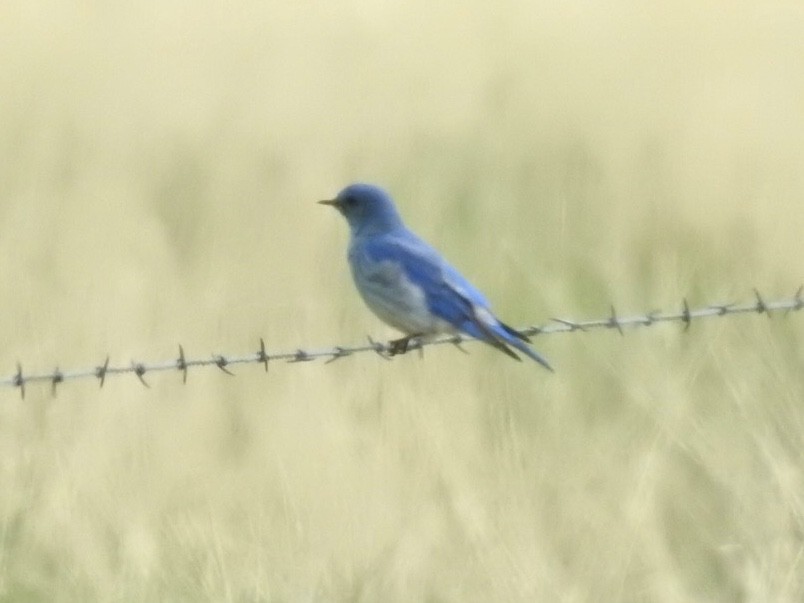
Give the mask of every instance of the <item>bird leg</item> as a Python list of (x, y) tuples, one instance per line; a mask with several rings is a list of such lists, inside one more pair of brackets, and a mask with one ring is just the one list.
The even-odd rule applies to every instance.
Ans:
[(421, 334), (412, 334), (399, 339), (389, 341), (387, 345), (387, 351), (389, 356), (401, 355), (407, 352), (411, 341), (421, 336)]

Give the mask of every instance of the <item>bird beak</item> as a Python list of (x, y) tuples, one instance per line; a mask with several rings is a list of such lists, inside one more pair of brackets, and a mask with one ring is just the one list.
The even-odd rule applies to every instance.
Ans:
[(332, 199), (330, 200), (324, 200), (318, 201), (319, 204), (328, 205), (335, 207), (339, 207), (339, 201), (336, 199)]

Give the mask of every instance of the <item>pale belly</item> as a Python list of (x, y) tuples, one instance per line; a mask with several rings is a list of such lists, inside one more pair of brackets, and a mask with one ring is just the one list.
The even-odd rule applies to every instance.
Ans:
[(374, 264), (369, 271), (363, 266), (352, 265), (353, 276), (357, 288), (366, 305), (385, 323), (407, 334), (431, 334), (455, 332), (455, 328), (449, 323), (433, 315), (427, 306), (424, 292), (407, 278), (398, 267), (391, 263)]

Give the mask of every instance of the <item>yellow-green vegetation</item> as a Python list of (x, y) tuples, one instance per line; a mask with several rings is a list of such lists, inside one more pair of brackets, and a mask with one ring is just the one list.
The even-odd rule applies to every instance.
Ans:
[[(374, 319), (353, 290), (345, 258), (347, 229), (341, 217), (315, 204), (355, 179), (386, 185), (409, 223), (489, 295), (497, 312), (513, 325), (540, 324), (552, 317), (605, 317), (612, 302), (622, 314), (715, 302), (748, 301), (755, 286), (769, 299), (790, 296), (804, 279), (804, 12), (797, 2), (485, 2), (339, 3), (239, 2), (50, 3), (6, 0), (0, 15), (0, 374), (79, 367), (174, 358), (180, 342), (189, 355), (252, 352), (262, 336), (272, 351), (355, 343), (397, 335)], [(804, 314), (749, 315), (627, 332), (594, 332), (536, 338), (536, 346), (556, 366), (555, 374), (473, 343), (467, 356), (447, 345), (387, 362), (369, 354), (336, 362), (237, 367), (234, 379), (215, 369), (152, 376), (147, 390), (132, 375), (64, 384), (53, 399), (47, 386), (30, 385), (24, 401), (13, 388), (0, 389), (0, 601), (456, 601), (804, 601)]]

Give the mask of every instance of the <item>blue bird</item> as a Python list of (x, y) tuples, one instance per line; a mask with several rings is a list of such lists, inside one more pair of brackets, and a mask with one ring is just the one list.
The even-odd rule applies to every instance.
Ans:
[(486, 298), (473, 286), (434, 249), (405, 226), (389, 194), (377, 186), (361, 183), (346, 186), (334, 199), (318, 202), (337, 208), (347, 221), (351, 231), (348, 259), (355, 284), (365, 303), (382, 320), (407, 335), (389, 343), (389, 353), (393, 355), (406, 352), (410, 341), (442, 333), (463, 333), (482, 340), (515, 359), (521, 360), (511, 348), (518, 350), (552, 371), (547, 360), (527, 345), (528, 337), (508, 326), (495, 317)]

